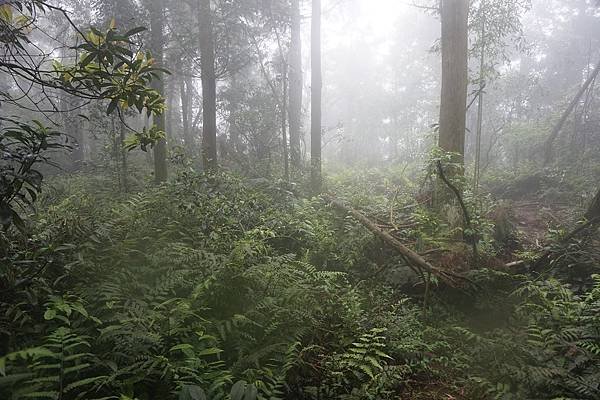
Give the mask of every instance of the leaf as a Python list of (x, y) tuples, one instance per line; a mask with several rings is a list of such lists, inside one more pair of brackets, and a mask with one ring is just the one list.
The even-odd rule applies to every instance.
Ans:
[(115, 99), (112, 99), (107, 109), (107, 115), (110, 115), (115, 110), (119, 103), (119, 99), (117, 98), (113, 98)]
[(197, 353), (197, 356), (203, 356), (219, 354), (223, 352), (223, 350), (216, 348), (208, 348)]
[(178, 344), (180, 345), (173, 346), (170, 350), (170, 352), (173, 352), (179, 350), (192, 350), (193, 348), (193, 346), (189, 344)]
[(178, 400), (206, 400), (207, 398), (205, 393), (201, 387), (193, 385), (184, 385), (181, 390), (179, 394)]
[(5, 4), (0, 6), (0, 19), (9, 24), (12, 23), (13, 17), (13, 13), (12, 6), (9, 4)]
[(255, 385), (253, 384), (251, 384), (246, 387), (246, 388), (244, 396), (244, 400), (256, 400), (258, 396), (258, 391)]
[(144, 27), (136, 27), (126, 32), (124, 36), (129, 37), (142, 32), (146, 30), (146, 28)]
[(49, 321), (50, 320), (55, 319), (57, 314), (55, 309), (48, 309), (44, 314), (44, 319)]
[(231, 400), (242, 400), (244, 397), (245, 389), (247, 384), (245, 381), (241, 380), (241, 381), (236, 382), (233, 386), (230, 393)]

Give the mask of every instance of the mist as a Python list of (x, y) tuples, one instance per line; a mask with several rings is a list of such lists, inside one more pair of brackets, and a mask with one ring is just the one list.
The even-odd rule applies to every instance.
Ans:
[(197, 400), (600, 399), (600, 86), (600, 2), (589, 0), (0, 0), (0, 399)]

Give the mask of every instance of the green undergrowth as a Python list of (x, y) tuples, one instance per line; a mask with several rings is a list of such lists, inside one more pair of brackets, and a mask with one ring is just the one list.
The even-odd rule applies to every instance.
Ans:
[[(599, 313), (600, 281), (576, 293), (558, 280), (531, 281), (530, 277), (483, 269), (470, 272), (474, 288), (449, 289), (437, 284), (424, 310), (424, 285), (398, 257), (353, 220), (344, 216), (320, 199), (300, 199), (284, 185), (223, 175), (208, 177), (184, 173), (174, 182), (132, 194), (116, 194), (97, 177), (82, 176), (53, 182), (31, 224), (31, 238), (15, 232), (2, 233), (0, 319), (0, 398), (93, 399), (377, 399), (418, 398), (448, 399), (598, 398), (600, 377)], [(349, 175), (329, 183), (343, 199), (373, 215), (386, 215), (411, 222), (400, 234), (415, 248), (430, 249), (447, 245), (440, 221), (423, 205), (405, 210), (418, 186), (404, 176), (400, 182), (366, 176), (364, 182), (381, 182), (376, 189), (359, 184), (349, 185)]]

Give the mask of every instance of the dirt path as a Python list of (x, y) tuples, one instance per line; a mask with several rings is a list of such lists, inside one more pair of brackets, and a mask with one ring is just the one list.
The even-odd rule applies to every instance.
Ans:
[(526, 246), (537, 247), (542, 247), (546, 240), (548, 229), (553, 228), (565, 227), (569, 225), (571, 216), (567, 207), (560, 205), (553, 205), (543, 204), (537, 201), (529, 202), (520, 201), (512, 204), (512, 211), (515, 225), (519, 233), (519, 237)]

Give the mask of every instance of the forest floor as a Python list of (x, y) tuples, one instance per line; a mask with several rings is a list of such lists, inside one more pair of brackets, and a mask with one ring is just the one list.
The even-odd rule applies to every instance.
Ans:
[(571, 218), (572, 213), (572, 209), (563, 205), (544, 203), (535, 199), (535, 201), (518, 201), (512, 204), (512, 212), (514, 219), (515, 226), (518, 230), (520, 242), (527, 247), (534, 248), (539, 248), (544, 246), (549, 228), (557, 228), (563, 226)]

